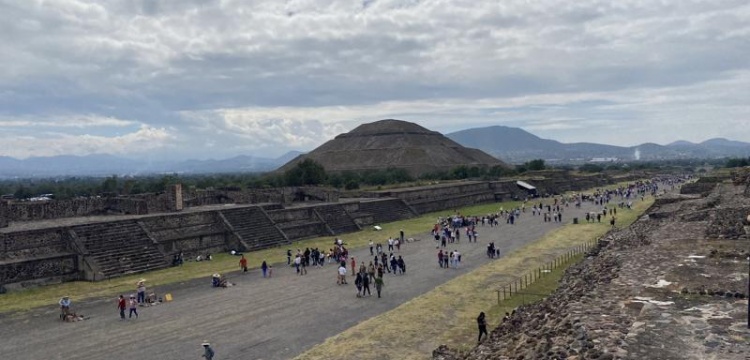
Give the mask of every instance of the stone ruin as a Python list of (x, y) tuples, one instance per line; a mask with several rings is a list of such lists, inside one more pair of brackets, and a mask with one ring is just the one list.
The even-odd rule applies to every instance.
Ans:
[[(287, 188), (240, 192), (181, 190), (173, 186), (171, 193), (130, 197), (79, 199), (60, 201), (6, 203), (0, 207), (3, 221), (11, 224), (0, 231), (0, 285), (10, 288), (77, 279), (98, 280), (169, 267), (173, 255), (181, 253), (188, 258), (201, 254), (232, 250), (249, 251), (284, 245), (305, 238), (340, 235), (378, 224), (400, 220), (431, 212), (456, 209), (464, 206), (527, 197), (526, 192), (517, 187), (514, 180), (501, 181), (459, 182), (403, 189), (356, 193), (357, 199), (341, 198), (340, 191), (321, 188)], [(604, 177), (573, 178), (559, 171), (530, 181), (543, 193), (559, 193), (570, 190), (581, 190), (623, 180)]]
[[(734, 223), (717, 223), (715, 216), (738, 217), (731, 221), (743, 222), (749, 212), (744, 184), (732, 184), (715, 177), (701, 183), (711, 183), (711, 192), (706, 196), (678, 196), (656, 203), (644, 216), (629, 227), (612, 231), (598, 241), (598, 246), (587, 254), (583, 260), (567, 269), (557, 290), (542, 301), (517, 307), (510, 317), (491, 332), (489, 340), (468, 351), (458, 351), (443, 345), (433, 352), (433, 360), (516, 359), (745, 359), (750, 348), (750, 332), (747, 328), (748, 241), (750, 234), (733, 236), (736, 232)], [(726, 208), (735, 212), (720, 212)]]

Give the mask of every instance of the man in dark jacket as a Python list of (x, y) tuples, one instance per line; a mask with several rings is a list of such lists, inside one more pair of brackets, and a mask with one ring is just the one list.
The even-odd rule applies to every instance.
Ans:
[(211, 347), (209, 342), (205, 341), (202, 344), (202, 345), (204, 349), (204, 354), (201, 356), (203, 357), (207, 360), (212, 360), (215, 354), (214, 350)]

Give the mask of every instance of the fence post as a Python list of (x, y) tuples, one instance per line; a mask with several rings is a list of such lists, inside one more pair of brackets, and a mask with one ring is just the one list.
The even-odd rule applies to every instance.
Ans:
[(505, 291), (506, 286), (504, 284), (503, 289), (503, 300), (507, 299), (506, 298), (506, 289)]

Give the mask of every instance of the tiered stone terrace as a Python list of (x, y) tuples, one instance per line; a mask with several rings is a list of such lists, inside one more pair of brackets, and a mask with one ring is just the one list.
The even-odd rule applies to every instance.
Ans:
[(129, 220), (119, 222), (95, 223), (73, 227), (72, 230), (88, 254), (87, 260), (106, 278), (136, 273), (163, 268), (168, 265), (163, 255), (157, 248), (155, 243), (139, 225), (136, 221)]

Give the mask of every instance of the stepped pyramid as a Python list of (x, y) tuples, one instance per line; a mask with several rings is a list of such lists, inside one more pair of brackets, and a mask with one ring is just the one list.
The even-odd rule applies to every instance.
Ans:
[(405, 169), (413, 176), (440, 171), (448, 171), (460, 165), (490, 167), (504, 164), (503, 162), (480, 150), (465, 147), (437, 132), (429, 130), (417, 124), (400, 120), (388, 119), (361, 125), (349, 132), (337, 136), (309, 153), (301, 155), (279, 168), (281, 172), (287, 171), (303, 160), (309, 158), (319, 163), (329, 172), (352, 171), (359, 172), (370, 169), (385, 169), (389, 167)]

